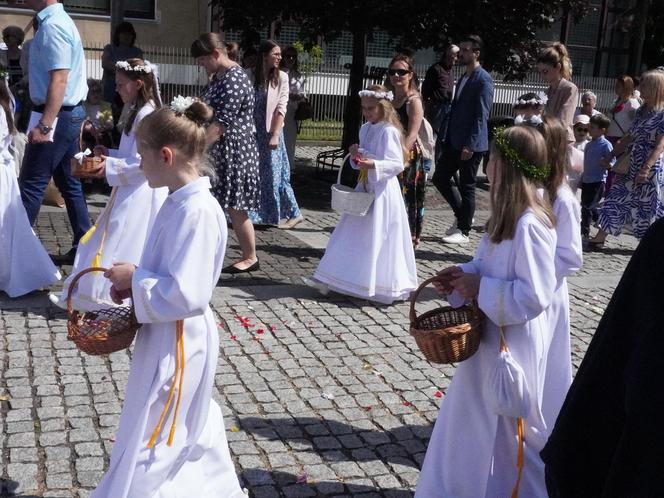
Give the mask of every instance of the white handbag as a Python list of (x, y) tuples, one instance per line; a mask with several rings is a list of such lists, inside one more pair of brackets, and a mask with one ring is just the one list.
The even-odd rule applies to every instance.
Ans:
[(530, 408), (530, 395), (524, 371), (512, 356), (506, 344), (502, 327), (500, 327), (500, 351), (491, 368), (484, 386), (484, 394), (493, 412), (499, 415), (512, 418), (526, 418)]
[(350, 155), (346, 155), (343, 160), (338, 173), (337, 183), (331, 186), (331, 190), (332, 196), (331, 201), (332, 209), (341, 214), (347, 214), (357, 216), (365, 216), (369, 210), (374, 200), (375, 196), (373, 192), (367, 192), (355, 191), (355, 189), (341, 184), (341, 176), (343, 167)]

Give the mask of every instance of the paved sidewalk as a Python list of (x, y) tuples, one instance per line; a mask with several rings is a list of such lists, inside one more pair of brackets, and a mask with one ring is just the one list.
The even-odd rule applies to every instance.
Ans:
[[(263, 229), (256, 232), (261, 270), (249, 275), (223, 276), (213, 296), (212, 307), (219, 317), (221, 344), (216, 380), (216, 399), (222, 405), (231, 452), (243, 483), (254, 497), (358, 496), (411, 498), (434, 421), (455, 367), (432, 365), (425, 361), (408, 333), (408, 303), (382, 306), (338, 295), (322, 297), (300, 283), (299, 277), (313, 274), (338, 216), (329, 210), (329, 181), (315, 176), (308, 160), (316, 152), (298, 147), (300, 161), (292, 179), (306, 219), (294, 230)], [(0, 415), (2, 450), (0, 496), (87, 497), (108, 465), (130, 363), (130, 353), (122, 352), (103, 358), (82, 355), (66, 338), (66, 313), (52, 306), (43, 292), (12, 300), (0, 293)], [(636, 243), (632, 238), (609, 239), (606, 252), (588, 254), (583, 270), (569, 280), (572, 318), (573, 361), (576, 369)], [(440, 244), (440, 236), (453, 219), (432, 186), (427, 193), (428, 208), (422, 242), (417, 254), (420, 279), (444, 267), (470, 259), (481, 235), (480, 230), (488, 215), (487, 193), (481, 190), (475, 229), (467, 246), (449, 247)], [(70, 233), (64, 210), (45, 208), (40, 215), (36, 229), (50, 253), (65, 252), (68, 248)], [(437, 304), (433, 291), (423, 292), (417, 310), (422, 311)], [(226, 263), (239, 255), (239, 246), (231, 231)], [(96, 213), (106, 200), (98, 194), (92, 198)]]

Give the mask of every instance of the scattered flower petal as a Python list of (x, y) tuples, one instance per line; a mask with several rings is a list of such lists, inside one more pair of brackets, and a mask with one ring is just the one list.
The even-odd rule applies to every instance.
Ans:
[(114, 434), (110, 436), (109, 439), (110, 442), (115, 442), (116, 440), (115, 436)]
[(240, 429), (235, 425), (234, 425), (229, 428), (230, 432), (236, 433), (240, 431)]
[(231, 335), (230, 338), (231, 340), (236, 341), (237, 341), (237, 336), (235, 335)]
[(333, 400), (335, 398), (334, 394), (330, 393), (323, 392), (321, 395), (324, 398), (329, 400)]
[(0, 395), (0, 401), (9, 401), (11, 399), (9, 395)]
[(382, 376), (384, 375), (381, 371), (374, 369), (372, 373), (377, 376)]
[(364, 407), (362, 408), (366, 411), (371, 411), (372, 409), (372, 407), (370, 406), (366, 406), (368, 407)]
[(408, 401), (404, 400), (402, 404), (407, 407), (413, 406), (412, 405), (412, 403)]
[(256, 330), (257, 335), (258, 334), (262, 334), (264, 333), (264, 329), (260, 328)]
[(362, 367), (363, 370), (368, 370), (372, 369), (372, 367), (369, 363), (365, 363)]
[(276, 331), (277, 327), (274, 325), (269, 325), (269, 330), (272, 332)]
[(297, 478), (296, 482), (300, 484), (307, 483), (308, 479), (308, 477), (306, 473), (300, 474)]
[(439, 390), (434, 393), (434, 395), (435, 397), (440, 398), (443, 396), (443, 393)]

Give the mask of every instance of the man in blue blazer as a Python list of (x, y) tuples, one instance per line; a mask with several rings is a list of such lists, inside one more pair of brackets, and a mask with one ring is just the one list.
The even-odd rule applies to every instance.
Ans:
[[(483, 42), (478, 35), (469, 35), (460, 42), (459, 62), (466, 66), (466, 70), (456, 85), (444, 148), (440, 163), (435, 170), (432, 181), (449, 204), (454, 212), (456, 222), (445, 234), (442, 242), (450, 244), (460, 244), (468, 242), (475, 208), (475, 189), (477, 170), (484, 154), (489, 149), (487, 124), (494, 94), (494, 85), (490, 74), (481, 67), (480, 61), (483, 54)], [(459, 171), (458, 187), (454, 185), (452, 178)]]

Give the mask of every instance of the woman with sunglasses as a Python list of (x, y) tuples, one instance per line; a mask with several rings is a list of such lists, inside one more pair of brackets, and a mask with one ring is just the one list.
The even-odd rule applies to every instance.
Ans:
[(408, 159), (401, 177), (402, 188), (407, 211), (413, 247), (418, 248), (423, 224), (426, 177), (422, 150), (417, 140), (418, 134), (424, 115), (422, 99), (418, 89), (418, 80), (411, 57), (401, 54), (396, 54), (388, 66), (386, 87), (394, 93), (394, 99), (393, 104), (405, 132), (404, 146), (408, 152)]
[(568, 129), (568, 140), (573, 143), (574, 137), (572, 130), (573, 120), (577, 106), (579, 92), (577, 87), (570, 81), (572, 74), (572, 63), (564, 44), (557, 42), (542, 51), (537, 58), (537, 70), (549, 86), (547, 92), (548, 100), (545, 109), (545, 113), (559, 118)]
[(299, 71), (298, 64), (298, 51), (294, 46), (289, 46), (284, 49), (280, 69), (288, 75), (289, 85), (289, 97), (286, 116), (284, 122), (284, 138), (290, 166), (294, 165), (296, 138), (297, 140), (298, 126), (295, 117), (296, 111), (300, 102), (305, 99), (304, 87), (306, 82), (305, 76)]

